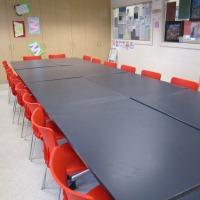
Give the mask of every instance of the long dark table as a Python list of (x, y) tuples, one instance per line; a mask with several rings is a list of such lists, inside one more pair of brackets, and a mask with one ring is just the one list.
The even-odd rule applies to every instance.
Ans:
[[(158, 81), (137, 75), (126, 73), (122, 73), (118, 70), (78, 59), (70, 59), (71, 66), (66, 63), (63, 65), (55, 63), (57, 66), (41, 68), (29, 69), (25, 68), (17, 71), (24, 71), (20, 75), (33, 94), (64, 133), (73, 147), (92, 172), (112, 196), (114, 199), (125, 200), (135, 199), (142, 200), (157, 200), (170, 199), (176, 195), (183, 195), (198, 188), (200, 183), (200, 134), (199, 130), (177, 120), (170, 116), (151, 108), (138, 100), (130, 99), (134, 97), (144, 98), (156, 95), (165, 95), (181, 93), (186, 94), (188, 90), (163, 82)], [(62, 71), (73, 69), (77, 77), (70, 75), (64, 78), (58, 80), (45, 78), (46, 70), (58, 68)], [(30, 82), (31, 77), (27, 78), (27, 70), (35, 81)], [(37, 70), (37, 73), (31, 75), (31, 70)], [(50, 72), (56, 73), (56, 70), (49, 70), (50, 75), (53, 76)], [(43, 70), (43, 76), (36, 75)], [(38, 81), (37, 76), (41, 79)], [(62, 62), (67, 59), (62, 59)]]
[[(75, 58), (75, 60), (71, 59), (70, 58), (71, 63), (76, 63), (77, 60), (77, 64), (71, 65), (63, 65), (61, 66), (57, 65), (49, 67), (39, 67), (37, 66), (41, 66), (48, 60), (46, 60), (40, 64), (35, 64), (31, 62), (30, 66), (28, 61), (19, 61), (16, 63), (13, 62), (13, 67), (17, 73), (23, 80), (25, 83), (32, 82), (46, 81), (63, 79), (70, 78), (75, 78), (84, 76), (85, 77), (90, 77), (100, 75), (100, 76), (110, 74), (121, 73), (125, 73), (118, 69), (115, 69), (98, 64), (93, 63), (79, 59)], [(20, 68), (18, 67), (19, 63), (21, 63), (22, 67)]]
[(172, 93), (159, 94), (151, 95), (145, 95), (145, 98), (141, 96), (135, 96), (133, 99), (146, 105), (161, 112), (170, 116), (199, 130), (200, 130), (200, 93), (192, 90), (186, 89), (187, 90), (182, 90)]
[(200, 93), (186, 88), (170, 84), (166, 82), (160, 81), (146, 77), (143, 77), (137, 74), (123, 73), (125, 74), (111, 74), (104, 76), (88, 77), (88, 79), (93, 81), (96, 83), (109, 88), (115, 91), (117, 91), (132, 99), (148, 106), (174, 118), (196, 128), (200, 130)]
[(53, 66), (55, 67), (39, 68), (34, 68), (19, 70), (15, 70), (19, 76), (23, 79), (24, 83), (30, 83), (35, 82), (57, 80), (61, 79), (74, 78), (81, 77), (81, 74), (76, 73), (76, 71), (74, 71), (73, 66), (66, 66), (67, 70), (65, 70), (65, 68), (57, 66)]
[(48, 59), (44, 59), (42, 60), (35, 60), (19, 61), (12, 61), (10, 62), (14, 70), (26, 69), (35, 68), (40, 68), (53, 67), (58, 66), (55, 63)]
[(104, 87), (82, 77), (83, 78), (76, 78), (57, 80), (38, 82), (31, 83), (27, 82), (26, 84), (31, 91), (33, 95), (37, 98), (38, 102), (41, 103), (47, 112), (58, 110), (62, 110), (65, 105), (72, 107), (79, 105), (83, 105), (88, 103), (90, 104), (94, 104), (106, 101), (110, 101), (122, 99), (127, 98), (127, 97), (119, 93)]
[(121, 93), (127, 96), (128, 97), (133, 98), (139, 96), (144, 97), (147, 95), (164, 94), (168, 92), (174, 93), (180, 90), (185, 90), (185, 88), (176, 86), (163, 81), (156, 80), (151, 78), (141, 76), (141, 75), (129, 73), (125, 73), (121, 74), (108, 74), (104, 76), (98, 76), (88, 77), (88, 79), (96, 83), (113, 90)]

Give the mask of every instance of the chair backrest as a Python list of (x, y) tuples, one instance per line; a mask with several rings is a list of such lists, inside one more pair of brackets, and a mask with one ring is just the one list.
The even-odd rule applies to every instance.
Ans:
[(97, 58), (92, 58), (92, 62), (95, 63), (101, 64), (101, 59)]
[(8, 73), (12, 73), (13, 75), (13, 71), (12, 68), (8, 66), (8, 67), (5, 68), (5, 72)]
[[(51, 173), (55, 180), (60, 186), (63, 190), (64, 200), (94, 200), (94, 198), (86, 194), (82, 194), (77, 192), (70, 189), (66, 186), (67, 184), (66, 179), (67, 175), (66, 171), (67, 163), (67, 154), (65, 148), (65, 143), (64, 145), (58, 146), (53, 149), (50, 160), (50, 167)], [(104, 200), (103, 198), (102, 200)]]
[(113, 62), (106, 61), (105, 60), (104, 65), (110, 67), (117, 68), (117, 63)]
[(3, 61), (2, 62), (3, 65), (8, 65), (7, 61), (5, 60)]
[(39, 130), (40, 133), (44, 143), (44, 147), (43, 149), (45, 161), (46, 164), (49, 168), (50, 157), (52, 152), (54, 148), (54, 147), (58, 146), (55, 134), (53, 130), (51, 128), (45, 127), (44, 122), (45, 117), (44, 116), (44, 112), (42, 108), (36, 108), (31, 117), (32, 126), (35, 130), (36, 127), (38, 131)]
[(49, 59), (62, 58), (66, 58), (66, 55), (64, 54), (51, 54), (47, 57), (49, 57)]
[(196, 82), (184, 79), (183, 79), (176, 77), (172, 77), (171, 79), (171, 83), (179, 86), (185, 87), (189, 89), (191, 89), (197, 91), (199, 87), (199, 84)]
[(84, 55), (83, 58), (83, 60), (91, 61), (91, 56)]
[(9, 82), (8, 80), (9, 84), (10, 88), (11, 86), (11, 91), (14, 96), (16, 96), (16, 89), (15, 88), (18, 83), (22, 81), (21, 80), (16, 74), (11, 74), (8, 76)]
[(33, 96), (34, 95), (32, 95), (28, 92), (24, 94), (22, 98), (24, 103), (24, 111), (25, 117), (29, 120), (31, 120), (31, 116), (33, 112), (34, 112), (36, 108), (41, 107), (42, 107)]
[(19, 105), (24, 106), (23, 97), (24, 94), (28, 92), (28, 90), (25, 86), (23, 82), (20, 81), (16, 86), (15, 90), (16, 90), (17, 101)]
[(159, 80), (161, 79), (161, 74), (157, 72), (150, 71), (146, 70), (142, 70), (141, 75), (144, 76)]
[(8, 68), (9, 68), (7, 61), (3, 61), (2, 63), (5, 70)]
[(67, 147), (67, 143), (60, 146), (58, 146), (54, 148), (50, 158), (50, 167), (51, 173), (55, 180), (60, 186), (63, 190), (64, 199), (62, 200), (94, 200), (98, 198), (98, 199), (107, 200), (111, 200), (111, 198), (109, 194), (104, 190), (102, 186), (99, 185), (95, 187), (96, 188), (92, 191), (90, 191), (86, 194), (83, 194), (70, 189), (70, 188), (67, 187), (67, 183), (66, 178), (68, 174), (67, 173), (67, 168), (69, 160), (69, 157), (67, 153), (68, 149)]
[(23, 59), (24, 61), (29, 60), (41, 60), (43, 58), (40, 56), (23, 56)]
[(136, 69), (135, 67), (127, 65), (121, 65), (121, 70), (127, 71), (128, 72), (135, 73)]

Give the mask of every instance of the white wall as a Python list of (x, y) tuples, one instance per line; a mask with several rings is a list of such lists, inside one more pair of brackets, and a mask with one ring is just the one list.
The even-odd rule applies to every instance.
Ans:
[[(200, 72), (200, 50), (194, 49), (167, 47), (161, 46), (161, 42), (162, 40), (161, 36), (162, 32), (162, 19), (160, 22), (160, 28), (156, 29), (153, 28), (153, 40), (152, 45), (139, 45), (135, 44), (134, 49), (129, 51), (125, 50), (118, 50), (118, 67), (124, 64), (132, 65), (136, 67), (136, 73), (140, 74), (142, 69), (147, 69), (158, 72), (162, 73), (162, 80), (166, 81), (170, 81), (171, 77), (175, 76), (199, 82)], [(118, 1), (112, 0), (112, 7), (122, 6), (122, 2)], [(139, 0), (128, 0), (124, 3), (131, 4), (138, 3)], [(189, 45), (191, 44), (186, 44)]]

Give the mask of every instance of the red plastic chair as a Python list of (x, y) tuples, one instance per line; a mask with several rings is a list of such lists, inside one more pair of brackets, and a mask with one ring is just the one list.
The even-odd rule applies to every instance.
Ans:
[(82, 194), (68, 188), (66, 184), (66, 178), (68, 174), (68, 170), (66, 170), (66, 168), (68, 169), (68, 165), (77, 157), (72, 156), (71, 153), (67, 153), (68, 149), (67, 150), (67, 146), (63, 145), (61, 146), (55, 147), (52, 153), (50, 160), (50, 169), (51, 173), (55, 180), (60, 186), (63, 190), (63, 200), (110, 200), (112, 199), (109, 194), (105, 191), (101, 185), (99, 185), (95, 187), (87, 193), (86, 194)]
[(161, 74), (156, 72), (146, 70), (142, 70), (141, 75), (144, 76), (159, 80), (161, 79)]
[(6, 75), (8, 83), (8, 97), (9, 95), (8, 103), (10, 103), (11, 93), (11, 83), (9, 78), (13, 73), (14, 75), (12, 68), (8, 66), (9, 67), (5, 68)]
[(175, 77), (172, 77), (171, 82), (171, 83), (179, 86), (186, 87), (186, 88), (191, 89), (197, 91), (199, 87), (199, 84), (196, 82), (188, 80)]
[[(23, 98), (22, 98), (25, 93), (29, 92), (27, 88), (24, 83), (20, 81), (16, 86), (15, 89), (16, 90), (17, 102), (20, 106), (19, 114), (18, 119), (18, 125), (19, 123), (20, 117), (22, 108), (24, 105)], [(16, 116), (13, 116), (13, 120), (14, 122), (14, 117)]]
[(8, 68), (9, 68), (7, 61), (2, 61), (3, 66), (5, 70)]
[(113, 62), (106, 61), (105, 60), (104, 65), (110, 67), (117, 68), (117, 63)]
[[(16, 85), (20, 82), (22, 81), (16, 74), (8, 73), (8, 80), (10, 88), (11, 88), (11, 92), (14, 97), (13, 112), (13, 121), (12, 121), (14, 124), (14, 119), (16, 111), (17, 100)], [(10, 103), (10, 99), (9, 97), (9, 101)]]
[(101, 64), (101, 59), (97, 58), (92, 58), (92, 62), (95, 63)]
[(91, 56), (84, 55), (83, 58), (83, 60), (90, 61), (91, 61)]
[(43, 58), (40, 56), (23, 56), (23, 60), (25, 61), (30, 60), (41, 60)]
[(8, 65), (7, 61), (5, 60), (3, 61), (2, 62), (3, 66), (6, 65)]
[(66, 55), (64, 54), (51, 54), (47, 57), (49, 57), (49, 59), (62, 58), (66, 58)]
[(121, 65), (121, 70), (127, 71), (128, 72), (135, 73), (136, 69), (135, 67), (127, 65)]
[[(44, 118), (43, 111), (41, 108), (37, 108), (33, 113), (31, 118), (32, 124), (32, 126), (37, 127), (37, 128), (41, 134), (41, 137), (43, 141), (44, 146), (43, 147), (44, 157), (46, 165), (46, 167), (48, 167), (49, 169), (50, 157), (52, 152), (55, 147), (58, 146), (58, 140), (65, 138), (61, 131), (58, 134), (57, 130), (47, 127), (44, 126)], [(84, 170), (87, 169), (83, 162), (80, 160), (69, 144), (66, 144), (67, 146), (68, 151), (65, 153), (73, 153), (73, 159), (76, 158), (76, 160), (75, 160), (67, 166), (67, 171), (69, 174), (73, 174)], [(42, 189), (45, 187), (45, 182), (46, 172), (43, 180)], [(62, 137), (59, 136), (63, 135), (62, 136)]]

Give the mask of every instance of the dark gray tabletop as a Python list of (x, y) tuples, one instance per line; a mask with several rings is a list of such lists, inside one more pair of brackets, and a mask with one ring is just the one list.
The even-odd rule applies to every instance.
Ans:
[(74, 58), (76, 57), (72, 58), (64, 58), (50, 59), (51, 61), (52, 62), (56, 64), (57, 65), (62, 66), (80, 64), (88, 63), (91, 61), (86, 61), (82, 59), (78, 58)]
[(124, 98), (128, 98), (123, 95), (119, 93), (104, 87), (84, 78), (75, 78), (71, 79), (67, 79), (47, 81), (42, 82), (28, 83), (27, 84), (28, 87), (37, 99), (43, 106), (47, 112), (54, 110), (62, 110), (65, 105), (70, 107), (76, 106), (80, 104), (83, 105), (87, 103), (91, 104), (96, 103), (107, 101), (116, 100)]
[(127, 73), (121, 73), (117, 74), (109, 74), (105, 76), (102, 76), (88, 77), (88, 79), (95, 82), (95, 83), (100, 84), (106, 87), (119, 92), (127, 96), (128, 97), (132, 97), (141, 96), (142, 99), (144, 97), (149, 94), (155, 95), (153, 94), (160, 94), (168, 92), (176, 92), (176, 91), (184, 89), (184, 88), (169, 84), (169, 83), (142, 76), (137, 74)]
[(135, 96), (133, 99), (153, 108), (168, 115), (172, 117), (196, 128), (200, 130), (200, 93), (192, 90), (186, 89), (184, 90), (180, 90), (176, 92), (170, 93), (172, 92), (149, 95), (145, 95), (145, 97), (139, 96)]
[(179, 194), (200, 184), (200, 132), (197, 130), (159, 112), (130, 99), (123, 99), (92, 104), (88, 102), (84, 105), (68, 106), (67, 103), (63, 105), (62, 110), (50, 110), (49, 113), (54, 120), (65, 134), (72, 145), (81, 158), (115, 199), (120, 200), (129, 200), (133, 199), (142, 200), (165, 200), (170, 198), (177, 194)]
[(27, 69), (32, 68), (36, 68), (51, 67), (58, 66), (54, 63), (50, 61), (52, 60), (46, 59), (42, 59), (44, 60), (36, 60), (20, 61), (12, 61), (10, 62), (14, 70)]
[(21, 77), (25, 84), (33, 82), (47, 81), (54, 80), (64, 79), (68, 78), (72, 78), (81, 77), (81, 73), (76, 73), (78, 72), (74, 70), (73, 66), (69, 66), (61, 67), (57, 66), (55, 67), (37, 68), (26, 69), (20, 70), (16, 70), (16, 73)]

